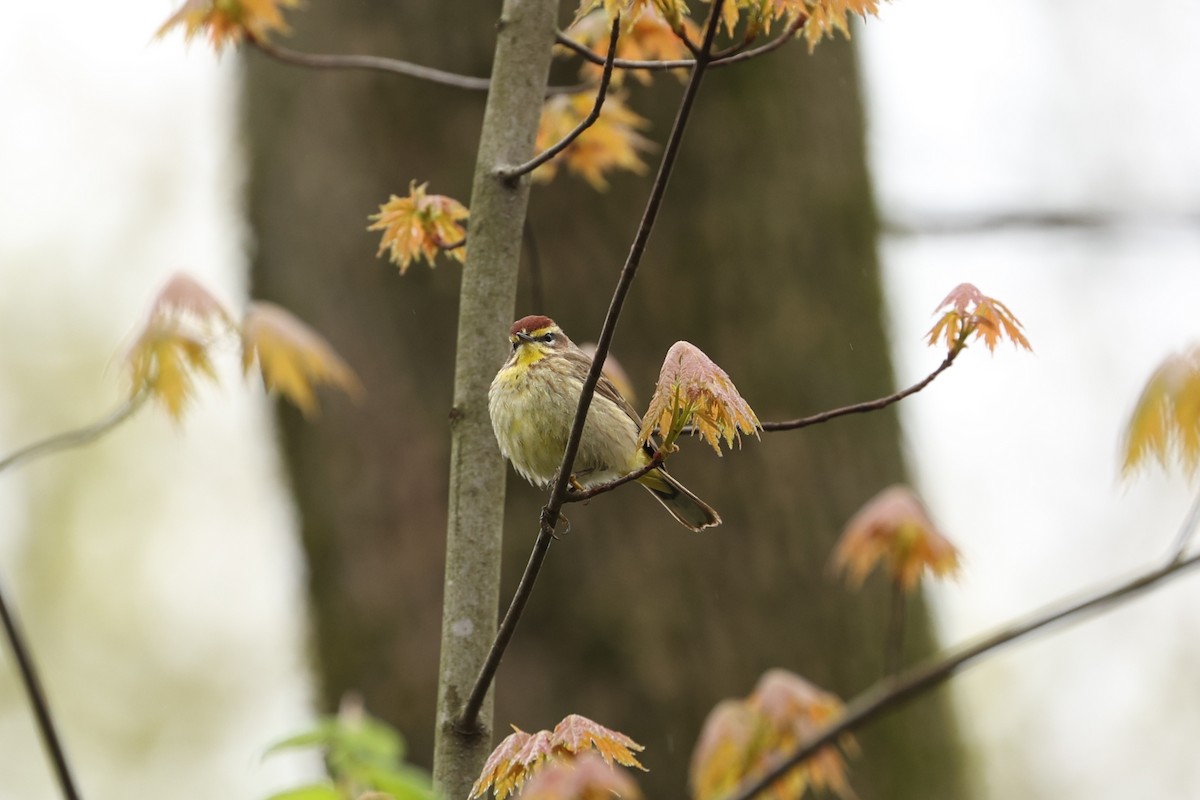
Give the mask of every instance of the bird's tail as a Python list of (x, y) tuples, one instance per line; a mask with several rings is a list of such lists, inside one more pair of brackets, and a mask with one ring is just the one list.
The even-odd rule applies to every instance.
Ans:
[(670, 475), (661, 467), (648, 473), (637, 481), (649, 491), (667, 510), (681, 524), (693, 531), (698, 531), (721, 524), (721, 518), (713, 508), (700, 499)]

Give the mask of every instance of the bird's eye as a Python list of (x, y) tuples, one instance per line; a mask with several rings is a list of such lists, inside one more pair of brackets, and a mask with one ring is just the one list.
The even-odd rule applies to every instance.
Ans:
[(555, 339), (555, 335), (553, 332), (549, 332), (539, 337), (542, 342), (548, 343), (552, 343)]

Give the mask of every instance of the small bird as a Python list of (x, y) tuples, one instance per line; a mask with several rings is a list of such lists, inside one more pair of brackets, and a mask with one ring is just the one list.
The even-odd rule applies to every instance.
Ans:
[[(511, 355), (496, 375), (489, 389), (489, 412), (500, 449), (519, 474), (535, 486), (547, 487), (555, 478), (563, 456), (586, 375), (593, 360), (574, 344), (551, 318), (533, 314), (516, 321), (510, 329)], [(597, 384), (573, 467), (575, 480), (585, 488), (612, 480), (645, 466), (656, 452), (652, 444), (639, 445), (639, 417), (609, 379), (602, 376)], [(718, 514), (659, 466), (637, 480), (684, 526), (696, 532), (722, 523)]]

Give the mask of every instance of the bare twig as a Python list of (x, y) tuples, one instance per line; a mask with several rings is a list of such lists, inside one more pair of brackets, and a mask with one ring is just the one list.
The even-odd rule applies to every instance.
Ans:
[(143, 392), (135, 395), (126, 400), (106, 417), (92, 424), (73, 430), (56, 434), (23, 447), (0, 460), (0, 472), (37, 457), (62, 450), (83, 446), (94, 441), (133, 415), (146, 399), (147, 395)]
[(1144, 592), (1200, 564), (1200, 554), (1149, 569), (1107, 588), (1046, 608), (980, 639), (961, 646), (947, 654), (911, 669), (896, 678), (886, 678), (865, 691), (849, 703), (836, 721), (826, 726), (761, 777), (746, 781), (726, 800), (748, 800), (768, 788), (792, 769), (845, 734), (945, 682), (965, 667), (1005, 645), (1025, 638), (1046, 627), (1092, 611), (1098, 612)]
[[(624, 69), (658, 71), (676, 69), (691, 69), (696, 65), (696, 61), (692, 59), (660, 60), (656, 61), (613, 58), (614, 68)], [(566, 47), (595, 65), (602, 66), (606, 61), (605, 57), (599, 55), (583, 44), (570, 37), (564, 32), (559, 29), (556, 33), (556, 42)]]
[[(935, 370), (919, 382), (905, 389), (878, 399), (829, 410), (806, 417), (784, 421), (768, 421), (761, 424), (762, 431), (780, 431), (795, 430), (822, 423), (844, 416), (880, 410), (922, 390), (954, 363), (962, 348), (953, 348)], [(692, 426), (684, 427), (683, 433), (693, 433)]]
[(5, 633), (17, 665), (34, 714), (38, 730), (50, 758), (61, 793), (66, 800), (79, 800), (80, 797), (40, 680), (14, 614), (10, 609), (0, 586), (0, 615)]
[[(35, 717), (39, 733), (49, 754), (61, 792), (67, 800), (78, 800), (79, 795), (39, 677), (21, 632), (14, 613), (10, 611), (0, 586), (0, 613), (5, 634), (15, 659)], [(116, 427), (135, 413), (148, 396), (144, 391), (129, 398), (105, 418), (84, 427), (53, 435), (19, 449), (0, 460), (0, 472), (44, 455), (89, 444)]]
[(576, 127), (560, 140), (528, 161), (515, 167), (500, 169), (497, 173), (500, 178), (507, 181), (513, 181), (550, 160), (567, 148), (570, 144), (599, 119), (611, 80), (615, 55), (619, 36), (620, 18), (618, 14), (612, 24), (609, 46), (595, 100), (591, 111)]
[[(379, 56), (354, 54), (315, 54), (301, 52), (255, 37), (247, 32), (246, 41), (265, 55), (286, 64), (316, 69), (356, 69), (385, 72), (415, 78), (442, 85), (472, 91), (487, 91), (490, 87), (490, 78), (462, 75), (397, 59)], [(580, 93), (591, 88), (591, 82), (569, 86), (548, 87), (547, 95)]]
[(569, 490), (564, 499), (564, 503), (582, 502), (611, 491), (625, 484), (641, 478), (661, 465), (664, 459), (663, 453), (659, 451), (653, 456), (648, 463), (637, 469), (615, 479), (584, 490)]
[(541, 514), (539, 532), (525, 572), (469, 696), (455, 724), (459, 730), (470, 731), (475, 729), (479, 712), (504, 652), (514, 632), (550, 545), (567, 493), (573, 463), (581, 441), (584, 422), (626, 297), (635, 276), (658, 213), (681, 143), (683, 134), (708, 62), (723, 0), (714, 0), (700, 53), (681, 99), (644, 212), (616, 286), (598, 340), (591, 367), (582, 387), (580, 399), (559, 471), (548, 501)]

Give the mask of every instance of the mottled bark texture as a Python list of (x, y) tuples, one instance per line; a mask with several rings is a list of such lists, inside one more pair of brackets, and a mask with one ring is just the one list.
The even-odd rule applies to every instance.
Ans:
[[(369, 708), (402, 727), (417, 761), (430, 759), (434, 723), (459, 266), (413, 267), (404, 278), (372, 255), (377, 239), (364, 231), (366, 214), (413, 178), (431, 181), (431, 191), (467, 198), (484, 98), (383, 75), (299, 72), (250, 55), (248, 101), (257, 294), (283, 303), (327, 333), (362, 376), (369, 393), (358, 407), (332, 397), (316, 426), (282, 411), (283, 440), (301, 513), (312, 591), (315, 660), (326, 705), (350, 688), (363, 692)], [(499, 675), (496, 721), (536, 731), (575, 711), (620, 729), (647, 746), (643, 784), (649, 796), (681, 796), (688, 756), (705, 713), (720, 698), (747, 693), (764, 669), (785, 666), (846, 697), (867, 685), (882, 671), (888, 593), (882, 583), (852, 594), (827, 575), (828, 554), (841, 525), (862, 502), (903, 474), (896, 417), (889, 411), (763, 438), (719, 460), (695, 443), (671, 459), (672, 471), (721, 512), (726, 524), (698, 535), (686, 532), (635, 486), (567, 510), (574, 529), (556, 544)], [(876, 225), (864, 161), (863, 124), (853, 50), (842, 42), (822, 44), (811, 58), (801, 43), (754, 63), (709, 74), (655, 233), (613, 347), (646, 400), (663, 354), (676, 339), (690, 339), (726, 368), (763, 419), (794, 416), (887, 393), (893, 385), (883, 327), (875, 248)], [(596, 335), (646, 195), (647, 179), (620, 175), (604, 195), (567, 176), (533, 193), (530, 215), (547, 301), (534, 309), (526, 271), (516, 313), (547, 312), (579, 342)], [(499, 5), (467, 0), (312, 4), (294, 16), (298, 48), (391, 54), (475, 75), (487, 74)], [(947, 698), (937, 694), (865, 730), (853, 780), (864, 800), (966, 797), (960, 753)], [(544, 495), (512, 478), (506, 516), (504, 603), (527, 557)], [(659, 75), (650, 94), (633, 98), (663, 136), (681, 88), (676, 78)], [(909, 654), (932, 647), (923, 605), (910, 609)]]

